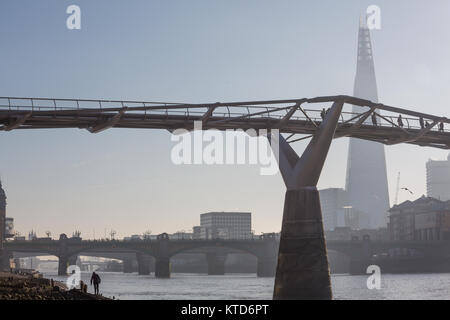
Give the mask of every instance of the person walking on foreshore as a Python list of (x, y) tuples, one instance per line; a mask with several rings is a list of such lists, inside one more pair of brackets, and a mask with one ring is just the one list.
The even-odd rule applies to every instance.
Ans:
[(90, 281), (91, 285), (94, 284), (94, 289), (95, 295), (98, 295), (99, 293), (99, 285), (101, 282), (100, 276), (97, 273), (93, 272)]

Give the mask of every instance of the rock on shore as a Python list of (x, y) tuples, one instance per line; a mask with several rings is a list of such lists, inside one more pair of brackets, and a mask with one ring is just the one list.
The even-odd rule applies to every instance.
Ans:
[(77, 289), (67, 290), (63, 284), (55, 281), (52, 286), (51, 280), (43, 278), (38, 278), (28, 275), (17, 275), (17, 274), (2, 272), (4, 273), (0, 273), (0, 300), (111, 300), (102, 296), (98, 296), (88, 293), (84, 293)]

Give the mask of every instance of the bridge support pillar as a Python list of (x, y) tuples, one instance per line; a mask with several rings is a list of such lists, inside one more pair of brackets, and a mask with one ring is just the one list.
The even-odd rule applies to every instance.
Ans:
[(272, 132), (270, 138), (272, 149), (279, 155), (278, 160), (281, 173), (287, 189), (285, 197), (284, 208), (277, 267), (273, 297), (277, 300), (325, 300), (332, 299), (330, 276), (322, 220), (322, 216), (319, 198), (319, 193), (316, 187), (332, 140), (334, 135), (345, 100), (343, 98), (334, 102), (300, 158), (281, 134), (274, 136)]
[(276, 257), (258, 257), (257, 260), (257, 276), (260, 277), (274, 277), (276, 273), (277, 263)]
[(155, 263), (155, 277), (158, 278), (170, 278), (171, 271), (170, 270), (170, 258), (168, 257), (157, 257)]
[(372, 249), (371, 242), (369, 236), (364, 236), (361, 249), (357, 252), (353, 253), (353, 255), (350, 260), (349, 273), (353, 275), (366, 275), (367, 267), (372, 264)]
[(305, 188), (300, 190), (290, 190), (286, 192), (281, 235), (274, 293), (274, 299), (332, 299), (329, 269), (320, 208), (319, 194), (317, 188)]
[(69, 266), (73, 265), (77, 265), (78, 256), (76, 255), (72, 255), (74, 256), (70, 256), (68, 259), (68, 264)]
[(225, 264), (227, 256), (227, 254), (225, 253), (207, 253), (206, 255), (208, 266), (208, 275), (224, 275), (225, 273)]
[(366, 273), (367, 267), (372, 264), (371, 263), (370, 260), (363, 259), (359, 258), (351, 258), (349, 266), (349, 273), (352, 275), (365, 275)]
[(66, 256), (59, 256), (58, 267), (58, 276), (67, 275), (67, 269), (69, 261), (69, 258)]
[(123, 272), (126, 273), (132, 273), (133, 271), (133, 260), (131, 259), (124, 259), (123, 262)]
[(149, 275), (150, 273), (150, 268), (151, 258), (150, 256), (138, 253), (137, 255), (138, 269), (138, 274), (141, 275)]

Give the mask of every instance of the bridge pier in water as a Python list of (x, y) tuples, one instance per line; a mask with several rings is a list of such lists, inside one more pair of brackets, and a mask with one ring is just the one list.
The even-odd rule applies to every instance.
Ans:
[(285, 198), (277, 268), (275, 281), (273, 298), (277, 300), (327, 300), (332, 299), (330, 276), (319, 196), (317, 185), (329, 148), (331, 144), (344, 103), (343, 99), (335, 102), (316, 131), (316, 132), (300, 158), (295, 151), (281, 135), (278, 136), (278, 146), (274, 141), (277, 137), (270, 136), (272, 148), (279, 152), (279, 165), (282, 176), (287, 188)]
[(58, 255), (57, 253), (58, 261), (58, 275), (62, 276), (63, 275), (67, 275), (67, 269), (69, 261), (70, 256), (68, 248), (68, 242), (67, 244), (68, 239), (66, 234), (60, 234), (58, 245)]
[(151, 257), (149, 256), (144, 254), (138, 253), (137, 256), (138, 270), (138, 274), (141, 275), (150, 275), (150, 273)]
[(58, 256), (58, 275), (60, 276), (67, 275), (67, 268), (69, 264), (69, 257), (65, 256)]
[(225, 275), (225, 264), (227, 256), (227, 254), (225, 253), (207, 253), (206, 256), (208, 267), (208, 275)]
[(290, 190), (286, 192), (278, 262), (274, 292), (274, 298), (283, 300), (298, 299), (310, 299), (319, 300), (332, 298), (329, 268), (322, 222), (318, 189), (312, 188), (305, 188), (301, 190)]
[(371, 259), (373, 254), (370, 240), (369, 236), (364, 236), (361, 248), (357, 251), (353, 252), (350, 258), (349, 271), (350, 275), (366, 275), (367, 267), (373, 263)]
[(169, 237), (167, 233), (163, 233), (157, 236), (157, 240), (159, 240), (157, 251), (157, 255), (155, 257), (155, 278), (170, 278), (171, 271), (170, 266), (169, 241)]
[(277, 263), (276, 257), (258, 257), (257, 260), (257, 276), (260, 277), (274, 277), (276, 273)]
[(124, 259), (123, 262), (123, 272), (126, 273), (132, 273), (133, 271), (133, 260), (131, 259)]
[(170, 278), (171, 273), (170, 266), (170, 257), (156, 257), (155, 262), (155, 277), (158, 278)]
[(78, 256), (77, 255), (73, 255), (69, 257), (68, 260), (68, 264), (69, 266), (73, 265), (77, 265)]

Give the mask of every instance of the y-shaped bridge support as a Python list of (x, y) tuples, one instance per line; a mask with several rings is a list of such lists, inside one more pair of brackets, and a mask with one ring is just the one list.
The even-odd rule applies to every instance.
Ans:
[[(329, 269), (322, 220), (322, 216), (318, 191), (316, 187), (343, 107), (344, 100), (334, 103), (309, 144), (300, 158), (283, 137), (279, 134), (279, 164), (281, 173), (287, 188), (285, 199), (282, 226), (274, 291), (274, 299), (279, 300), (313, 299), (322, 300), (332, 299), (332, 294)], [(271, 146), (276, 148), (273, 140), (277, 137), (272, 137)]]

